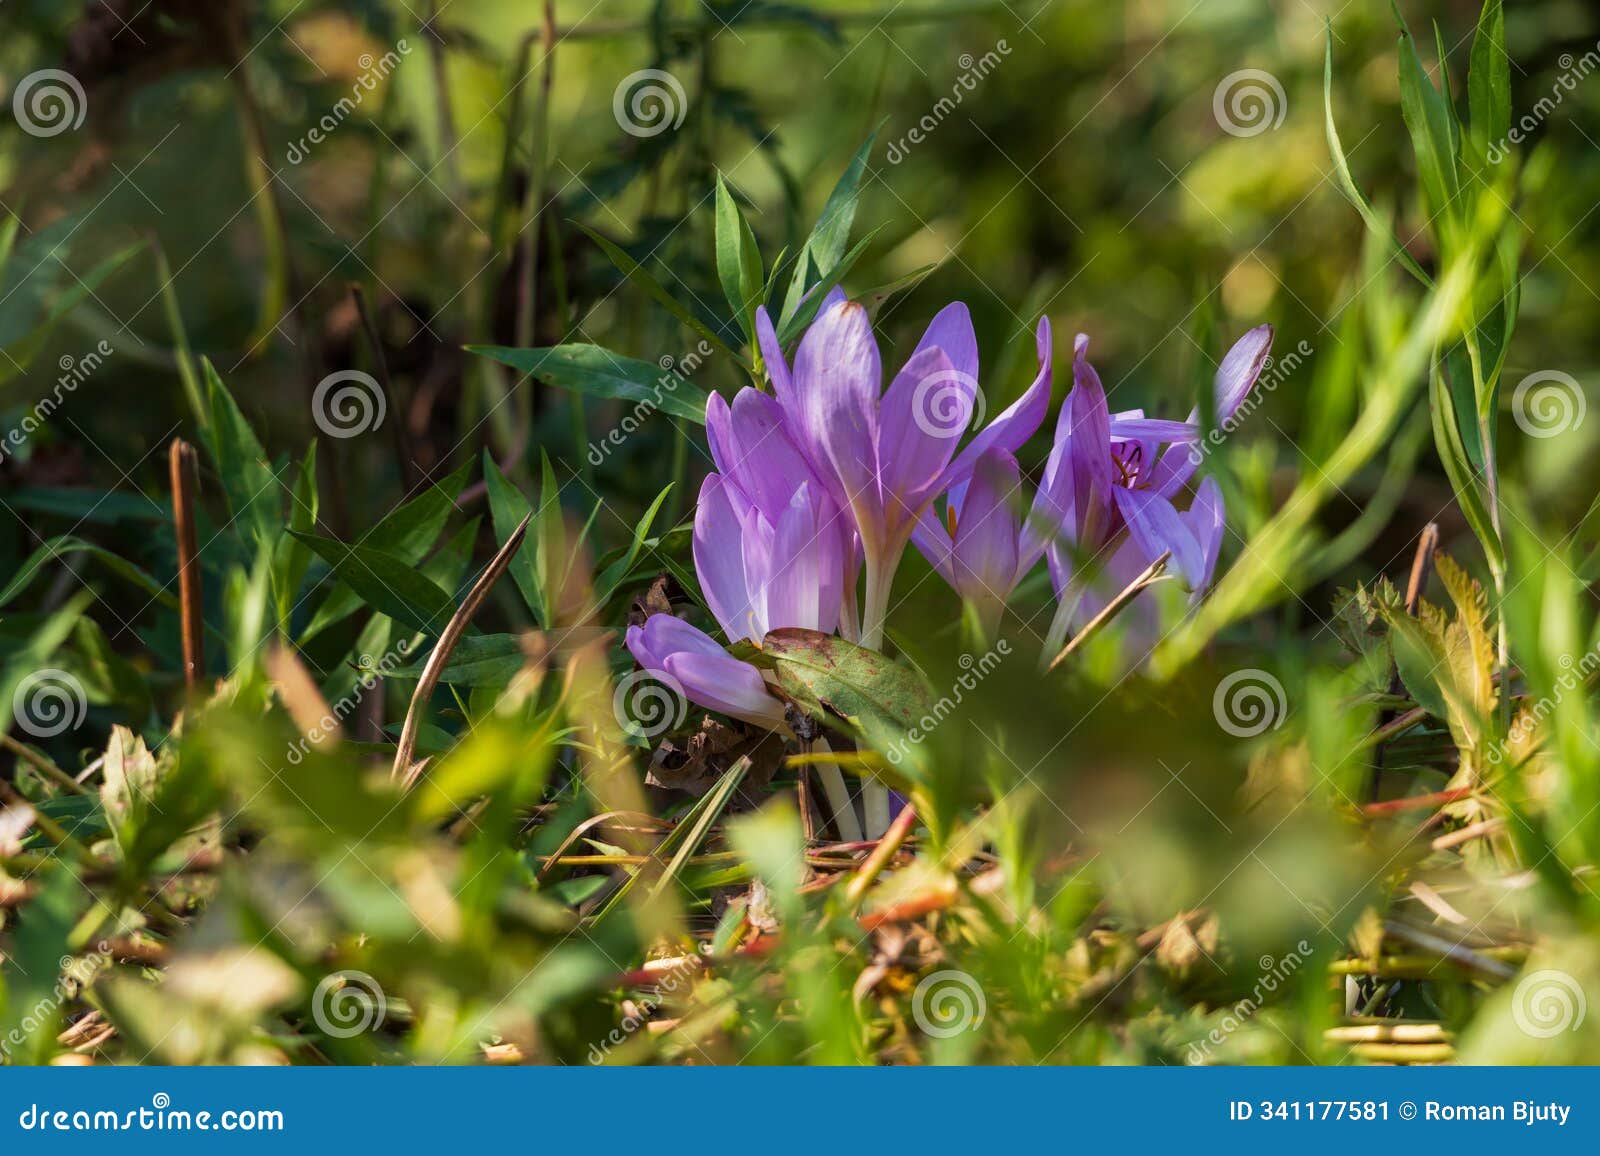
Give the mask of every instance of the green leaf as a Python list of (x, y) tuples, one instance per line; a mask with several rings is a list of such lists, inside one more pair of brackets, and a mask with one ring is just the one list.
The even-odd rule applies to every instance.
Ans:
[(254, 432), (209, 360), (202, 361), (211, 413), (209, 432), (210, 450), (215, 461), (230, 511), (245, 526), (253, 528), (258, 541), (274, 541), (282, 529), (280, 498), (281, 484)]
[[(455, 502), (465, 487), (472, 465), (469, 461), (445, 478), (427, 486), (415, 497), (390, 511), (359, 540), (358, 545), (391, 555), (408, 564), (418, 565), (433, 547), (456, 508)], [(349, 584), (333, 587), (300, 637), (302, 644), (332, 625), (360, 609), (363, 600)], [(311, 528), (292, 525), (292, 529), (308, 532)]]
[(1415, 42), (1408, 29), (1403, 29), (1398, 48), (1402, 115), (1410, 134), (1429, 213), (1435, 220), (1435, 234), (1441, 232), (1450, 214), (1457, 211), (1456, 201), (1460, 188), (1456, 153), (1454, 147), (1455, 134), (1454, 115), (1446, 99), (1430, 80), (1418, 54)]
[(172, 518), (170, 502), (156, 500), (142, 493), (100, 490), (90, 488), (30, 487), (13, 491), (7, 498), (8, 505), (14, 509), (61, 517), (80, 522), (110, 525), (125, 521), (170, 523)]
[[(814, 268), (818, 275), (825, 277), (832, 274), (844, 255), (859, 200), (860, 183), (882, 124), (881, 121), (859, 148), (829, 196), (818, 219), (797, 258), (794, 272), (780, 316), (780, 324), (786, 328), (806, 297), (810, 270)], [(814, 296), (825, 295), (829, 290), (825, 288), (813, 291)]]
[(110, 703), (122, 706), (136, 723), (142, 723), (150, 714), (153, 704), (149, 689), (143, 676), (131, 663), (116, 652), (101, 628), (93, 619), (86, 616), (77, 621), (73, 633), (74, 653), (73, 672), (81, 681), (89, 701), (97, 703)]
[(1355, 182), (1337, 130), (1332, 107), (1332, 81), (1333, 73), (1331, 21), (1327, 33), (1324, 76), (1325, 131), (1338, 187), (1355, 207), (1370, 231), (1385, 242), (1406, 269), (1424, 285), (1432, 287), (1432, 279), (1409, 253), (1394, 232), (1392, 226), (1374, 207)]
[(787, 344), (801, 333), (816, 315), (827, 295), (841, 282), (884, 226), (878, 226), (869, 232), (839, 261), (830, 274), (816, 285), (811, 294), (790, 318), (779, 330), (779, 344)]
[(649, 531), (672, 487), (670, 483), (657, 496), (635, 527), (628, 548), (622, 557), (609, 565), (601, 572), (596, 581), (596, 600), (603, 604), (627, 578), (648, 538)]
[[(520, 636), (512, 634), (493, 634), (463, 637), (453, 651), (440, 677), (443, 683), (458, 686), (504, 688), (526, 662)], [(393, 671), (396, 677), (419, 678), (428, 658), (425, 654), (415, 662)]]
[(762, 662), (771, 664), (776, 673), (778, 686), (821, 719), (833, 713), (861, 726), (884, 723), (899, 729), (910, 728), (931, 706), (927, 688), (913, 672), (880, 653), (820, 632), (797, 628), (785, 628), (768, 633), (761, 644)]
[[(311, 555), (303, 543), (286, 535), (279, 543), (274, 577), (281, 628), (287, 631), (290, 618), (296, 605), (296, 596), (309, 566)], [(313, 438), (302, 461), (292, 490), (289, 514), (289, 529), (305, 533), (314, 532), (318, 511), (319, 498), (316, 477), (316, 442)]]
[[(55, 699), (52, 709), (63, 705), (60, 677), (45, 668), (52, 656), (72, 632), (86, 608), (94, 599), (94, 592), (86, 589), (80, 591), (58, 610), (44, 619), (22, 645), (14, 649), (0, 668), (0, 700), (9, 707), (0, 713), (0, 734), (7, 734), (21, 710), (17, 696), (25, 679), (34, 678), (42, 692)], [(71, 714), (54, 713), (49, 720), (52, 724), (62, 718), (72, 718)], [(76, 711), (75, 703), (64, 703), (68, 712)]]
[[(503, 474), (486, 449), (484, 455), (484, 474), (496, 542), (503, 544), (531, 511), (531, 503)], [(508, 570), (535, 621), (542, 626), (548, 622), (546, 597), (540, 584), (535, 558), (535, 536), (527, 536), (511, 562)]]
[[(39, 233), (19, 247), (17, 267), (28, 266), (18, 277), (5, 276), (0, 303), (0, 385), (26, 367), (45, 345), (56, 325), (86, 299), (124, 264), (146, 246), (143, 240), (124, 248), (79, 274), (72, 272), (58, 254), (58, 247), (66, 242), (54, 240), (54, 234)], [(50, 249), (35, 264), (28, 253), (48, 242)]]
[(1460, 433), (1450, 390), (1444, 381), (1442, 368), (1435, 362), (1430, 379), (1429, 402), (1436, 447), (1463, 514), (1494, 566), (1503, 565), (1503, 551), (1489, 512), (1485, 495), (1470, 462)]
[(177, 598), (145, 571), (119, 555), (72, 535), (62, 535), (43, 542), (26, 560), (0, 591), (0, 607), (6, 606), (36, 580), (48, 564), (74, 554), (86, 554), (102, 563), (110, 570), (152, 596), (164, 605), (174, 608), (179, 604)]
[(748, 341), (755, 343), (754, 315), (756, 307), (761, 304), (764, 289), (762, 262), (753, 232), (719, 172), (716, 179), (715, 253), (718, 276), (728, 302)]
[(388, 552), (362, 545), (353, 545), (292, 530), (293, 537), (305, 543), (328, 563), (337, 577), (354, 591), (361, 601), (415, 630), (437, 636), (454, 612), (454, 604), (449, 594), (420, 572), (414, 563)]
[(636, 402), (635, 414), (641, 418), (656, 408), (673, 416), (704, 424), (705, 391), (655, 364), (621, 356), (593, 344), (569, 343), (552, 347), (521, 349), (491, 346), (467, 346), (469, 351), (492, 359), (529, 375), (547, 385), (595, 397)]
[(1481, 155), (1488, 157), (1490, 150), (1508, 140), (1511, 124), (1510, 60), (1505, 47), (1505, 26), (1502, 0), (1485, 0), (1471, 51), (1468, 83), (1469, 121), (1472, 139)]
[(748, 367), (746, 359), (726, 343), (716, 331), (705, 323), (624, 250), (594, 230), (579, 222), (575, 222), (600, 248), (625, 277), (643, 290), (682, 323), (702, 337), (720, 352)]

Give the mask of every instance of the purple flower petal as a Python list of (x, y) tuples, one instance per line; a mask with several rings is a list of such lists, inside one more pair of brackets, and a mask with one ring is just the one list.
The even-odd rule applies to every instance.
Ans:
[(940, 576), (953, 587), (955, 583), (953, 567), (953, 538), (935, 510), (931, 506), (922, 512), (912, 534), (912, 540), (924, 557)]
[(1109, 429), (1110, 437), (1171, 443), (1192, 442), (1199, 439), (1201, 432), (1198, 426), (1190, 422), (1139, 417), (1127, 418), (1118, 416), (1110, 420)]
[(673, 654), (686, 651), (707, 654), (725, 654), (723, 648), (705, 632), (671, 614), (657, 614), (650, 617), (643, 626), (631, 626), (626, 633), (626, 645), (642, 668), (653, 671), (663, 671), (665, 660)]
[(882, 468), (882, 483), (889, 519), (914, 517), (919, 514), (944, 469), (949, 464), (971, 418), (978, 390), (977, 378), (958, 370), (948, 355), (938, 347), (921, 348), (896, 377), (881, 402), (877, 452)]
[(777, 729), (785, 722), (782, 702), (769, 693), (759, 670), (724, 653), (713, 654), (683, 651), (665, 658), (664, 673), (677, 682), (686, 697), (704, 707), (771, 729)]
[(954, 538), (954, 569), (957, 591), (973, 602), (1008, 599), (1017, 578), (1019, 523), (1017, 509), (1020, 473), (1016, 459), (1008, 452), (994, 448), (980, 457), (973, 472), (971, 485), (959, 510)]
[[(1221, 427), (1235, 416), (1259, 378), (1273, 339), (1273, 331), (1271, 325), (1262, 325), (1246, 333), (1226, 354), (1215, 376), (1213, 389), (1217, 427)], [(1165, 497), (1172, 497), (1189, 481), (1200, 463), (1202, 455), (1192, 447), (1173, 445), (1165, 451), (1150, 473), (1147, 488)], [(1198, 424), (1199, 413), (1197, 408), (1188, 419)]]
[(808, 461), (785, 429), (782, 406), (771, 397), (751, 388), (745, 388), (734, 398), (729, 423), (729, 439), (734, 448), (733, 461), (726, 465), (719, 459), (717, 463), (720, 471), (732, 478), (767, 519), (775, 522), (786, 508), (795, 491), (802, 486), (810, 485), (814, 493), (820, 491), (820, 482)]
[(1200, 581), (1203, 564), (1202, 547), (1168, 500), (1149, 492), (1118, 487), (1115, 492), (1117, 503), (1127, 523), (1131, 536), (1145, 554), (1147, 564), (1170, 550), (1172, 560), (1191, 589)]
[(929, 349), (938, 348), (944, 351), (955, 371), (976, 384), (979, 373), (979, 354), (976, 336), (967, 307), (962, 302), (953, 302), (940, 311), (932, 320), (908, 362)]
[(784, 354), (775, 329), (765, 306), (759, 306), (756, 312), (756, 332), (758, 344), (767, 373), (773, 385), (775, 396), (788, 410), (793, 393), (792, 377), (787, 359)]
[(1261, 325), (1247, 332), (1226, 354), (1217, 372), (1214, 383), (1214, 391), (1217, 425), (1221, 425), (1233, 417), (1260, 376), (1272, 344), (1274, 333), (1271, 325)]
[(1001, 449), (1011, 453), (1017, 452), (1040, 427), (1049, 409), (1052, 381), (1052, 337), (1048, 318), (1041, 318), (1036, 333), (1036, 349), (1039, 361), (1039, 371), (1034, 381), (1021, 397), (992, 421), (961, 451), (935, 484), (934, 493), (965, 480), (970, 475), (979, 457), (989, 449)]
[(831, 633), (837, 628), (840, 608), (843, 553), (831, 503), (802, 484), (776, 525), (766, 589), (766, 628), (798, 627)]
[(800, 342), (793, 373), (795, 406), (784, 405), (787, 418), (802, 431), (800, 437), (813, 462), (831, 465), (836, 499), (855, 512), (864, 535), (881, 517), (877, 454), (879, 393), (882, 367), (865, 309), (856, 303), (840, 302), (822, 312)]
[(1097, 549), (1099, 539), (1110, 530), (1113, 489), (1121, 489), (1114, 482), (1114, 465), (1110, 450), (1110, 420), (1103, 387), (1097, 374), (1087, 359), (1088, 338), (1081, 334), (1075, 343), (1074, 388), (1067, 402), (1070, 407), (1070, 463), (1074, 504), (1074, 521), (1084, 549)]
[(765, 632), (760, 619), (761, 590), (752, 590), (747, 578), (747, 557), (756, 543), (746, 541), (746, 520), (736, 508), (728, 487), (721, 476), (712, 473), (702, 484), (693, 533), (693, 552), (696, 569), (708, 607), (732, 641), (747, 637), (758, 640)]
[(1192, 586), (1196, 599), (1211, 585), (1218, 559), (1225, 526), (1225, 510), (1220, 487), (1214, 477), (1207, 477), (1200, 482), (1190, 508), (1179, 515), (1186, 527), (1193, 534), (1201, 549), (1202, 558), (1197, 580)]

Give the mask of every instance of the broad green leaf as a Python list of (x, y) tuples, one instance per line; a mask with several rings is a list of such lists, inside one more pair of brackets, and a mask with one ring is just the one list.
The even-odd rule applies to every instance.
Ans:
[[(292, 537), (286, 536), (279, 541), (277, 563), (274, 576), (281, 629), (288, 631), (290, 618), (296, 606), (296, 596), (309, 566), (311, 555), (305, 544)], [(307, 533), (314, 531), (318, 512), (318, 492), (316, 478), (316, 442), (313, 438), (302, 461), (292, 490), (288, 525), (291, 530)]]
[(1455, 606), (1456, 614), (1446, 638), (1451, 647), (1462, 652), (1460, 661), (1454, 660), (1456, 683), (1462, 695), (1482, 719), (1490, 717), (1497, 699), (1493, 678), (1496, 661), (1496, 646), (1491, 634), (1492, 625), (1483, 588), (1447, 555), (1439, 551), (1434, 558), (1435, 570)]
[(1458, 209), (1456, 202), (1460, 187), (1454, 141), (1455, 137), (1454, 114), (1446, 99), (1430, 80), (1418, 54), (1415, 42), (1408, 29), (1403, 29), (1398, 48), (1402, 115), (1411, 138), (1429, 214), (1433, 218), (1436, 235), (1448, 236), (1448, 222)]
[[(486, 449), (484, 456), (484, 474), (496, 542), (504, 543), (532, 509), (527, 499), (504, 475)], [(527, 536), (510, 563), (509, 573), (537, 623), (546, 626), (548, 619), (546, 597), (540, 585), (536, 561), (535, 536)]]
[(763, 272), (759, 249), (751, 229), (720, 173), (716, 177), (715, 246), (717, 272), (726, 298), (748, 341), (755, 343), (754, 315), (756, 307), (762, 303)]
[(210, 361), (206, 359), (202, 363), (211, 414), (209, 433), (210, 447), (231, 513), (243, 526), (253, 529), (257, 540), (274, 541), (282, 529), (280, 498), (282, 486), (255, 434)]
[(671, 415), (704, 424), (705, 391), (656, 364), (620, 356), (601, 347), (582, 343), (570, 343), (551, 347), (523, 349), (491, 346), (467, 346), (469, 351), (505, 364), (547, 385), (595, 397), (636, 402), (635, 413), (642, 418), (655, 408)]
[(7, 503), (12, 509), (62, 517), (77, 522), (109, 525), (125, 521), (170, 523), (172, 519), (171, 502), (156, 500), (142, 493), (71, 488), (31, 487), (17, 490), (7, 496)]
[(1491, 149), (1505, 146), (1511, 127), (1510, 61), (1505, 46), (1505, 26), (1502, 0), (1485, 0), (1472, 47), (1468, 83), (1469, 122), (1472, 138), (1479, 154), (1487, 158)]
[[(455, 503), (465, 486), (471, 467), (470, 461), (439, 481), (426, 485), (416, 497), (390, 511), (359, 540), (358, 544), (393, 556), (409, 564), (419, 564), (434, 546), (456, 507)], [(331, 590), (300, 637), (302, 645), (328, 627), (360, 609), (363, 600), (349, 584), (340, 584)], [(291, 526), (308, 533), (310, 527)]]
[(366, 546), (349, 544), (293, 530), (294, 537), (304, 542), (330, 565), (338, 579), (350, 586), (363, 602), (414, 630), (436, 636), (454, 612), (454, 604), (449, 594), (420, 572), (413, 563), (387, 552)]
[(776, 671), (778, 686), (821, 719), (832, 713), (860, 726), (883, 723), (902, 729), (912, 726), (931, 707), (926, 687), (913, 672), (880, 653), (820, 632), (796, 628), (786, 628), (768, 632), (761, 645), (761, 659)]
[(7, 1053), (11, 1063), (35, 1065), (48, 1063), (60, 1050), (55, 1038), (64, 1024), (62, 962), (69, 955), (73, 928), (94, 897), (72, 871), (40, 872), (37, 895), (28, 903), (28, 917), (18, 921), (4, 963), (0, 967), (0, 995), (10, 997), (0, 1002), (0, 1037), (8, 1041)]
[(475, 516), (457, 529), (444, 543), (434, 555), (418, 568), (421, 574), (448, 592), (455, 592), (456, 599), (465, 595), (465, 579), (471, 560), (481, 519)]
[[(504, 688), (525, 664), (525, 656), (520, 637), (513, 634), (493, 634), (481, 636), (466, 636), (459, 641), (441, 675), (440, 681), (454, 686)], [(427, 660), (427, 655), (420, 655), (417, 660), (394, 671), (396, 677), (419, 678)]]

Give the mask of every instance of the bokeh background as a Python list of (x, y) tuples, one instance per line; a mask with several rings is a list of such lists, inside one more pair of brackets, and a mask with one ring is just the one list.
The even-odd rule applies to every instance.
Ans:
[[(1359, 262), (1361, 222), (1331, 182), (1322, 97), (1324, 51), (1332, 35), (1335, 110), (1356, 177), (1381, 204), (1414, 204), (1395, 81), (1393, 16), (1383, 0), (1139, 0), (781, 4), (750, 0), (675, 0), (661, 3), (396, 0), (391, 3), (10, 0), (0, 12), (3, 87), (44, 66), (70, 71), (86, 94), (81, 127), (40, 138), (5, 117), (0, 189), (19, 230), (0, 305), (0, 332), (14, 341), (66, 295), (76, 300), (45, 346), (4, 366), (3, 412), (10, 422), (54, 387), (59, 365), (109, 336), (118, 351), (0, 471), (12, 511), (48, 522), (56, 487), (158, 486), (157, 449), (191, 418), (174, 374), (164, 285), (169, 284), (195, 351), (211, 358), (275, 451), (299, 448), (313, 432), (309, 392), (328, 371), (371, 365), (348, 287), (366, 289), (423, 469), (466, 459), (487, 444), (519, 471), (537, 443), (569, 474), (582, 472), (566, 396), (536, 386), (504, 405), (461, 346), (591, 341), (648, 360), (691, 353), (694, 337), (621, 276), (579, 226), (597, 231), (642, 259), (677, 298), (717, 325), (711, 180), (719, 169), (743, 198), (768, 256), (798, 243), (857, 146), (881, 123), (855, 231), (879, 230), (848, 281), (856, 293), (922, 272), (880, 310), (885, 335), (907, 349), (936, 307), (958, 297), (976, 314), (991, 401), (997, 405), (1030, 376), (1032, 320), (1048, 311), (1062, 335), (1086, 331), (1116, 404), (1176, 413), (1230, 339), (1264, 319), (1279, 326), (1279, 348), (1330, 353)], [(1531, 135), (1560, 165), (1536, 202), (1516, 206), (1531, 232), (1522, 326), (1507, 374), (1558, 368), (1586, 383), (1593, 374), (1600, 84), (1559, 85), (1600, 41), (1600, 12), (1579, 0), (1510, 4), (1507, 33), (1518, 113), (1555, 91), (1561, 103)], [(327, 515), (341, 531), (373, 519), (405, 480), (387, 438), (330, 445), (321, 468), (335, 486)], [(587, 479), (626, 512), (653, 496), (673, 447), (668, 428), (633, 439)], [(1591, 488), (1595, 424), (1508, 467), (1556, 505)], [(618, 125), (619, 84), (647, 67), (671, 74), (674, 127), (639, 136)], [(1402, 5), (1420, 36), (1437, 20), (1451, 83), (1462, 93), (1476, 4), (1433, 0)], [(1251, 425), (1268, 473), (1306, 423), (1291, 379)], [(1380, 566), (1441, 510), (1450, 534), (1448, 494), (1427, 464), (1404, 498), (1400, 539), (1376, 544)], [(1243, 68), (1270, 75), (1264, 117), (1232, 134), (1218, 119), (1219, 84)], [(0, 535), (0, 551), (19, 557), (30, 541), (16, 527)], [(731, 387), (733, 367), (711, 363), (696, 380)], [(140, 241), (147, 246), (108, 274), (99, 265)], [(317, 144), (306, 136), (330, 112), (337, 125)], [(591, 436), (607, 428), (607, 413), (590, 410)], [(1355, 490), (1329, 516), (1355, 515)]]

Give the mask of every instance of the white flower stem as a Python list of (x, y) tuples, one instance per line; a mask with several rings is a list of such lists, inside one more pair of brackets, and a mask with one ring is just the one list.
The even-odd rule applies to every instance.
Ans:
[(1062, 596), (1046, 636), (1041, 655), (1041, 668), (1046, 667), (1065, 646), (1073, 618), (1086, 592), (1086, 585), (1075, 578), (1070, 580)]
[(889, 807), (889, 789), (877, 780), (863, 782), (863, 796), (865, 815), (865, 837), (869, 840), (882, 839), (890, 824)]
[(882, 646), (893, 574), (893, 569), (872, 565), (870, 558), (866, 571), (865, 597), (862, 612), (860, 644), (867, 649), (880, 650)]
[[(862, 829), (842, 773), (836, 763), (829, 762), (815, 764), (819, 780), (833, 816), (840, 839), (845, 842), (859, 842), (863, 840)], [(812, 751), (825, 755), (833, 753), (831, 747), (825, 738), (817, 738), (813, 744)]]

